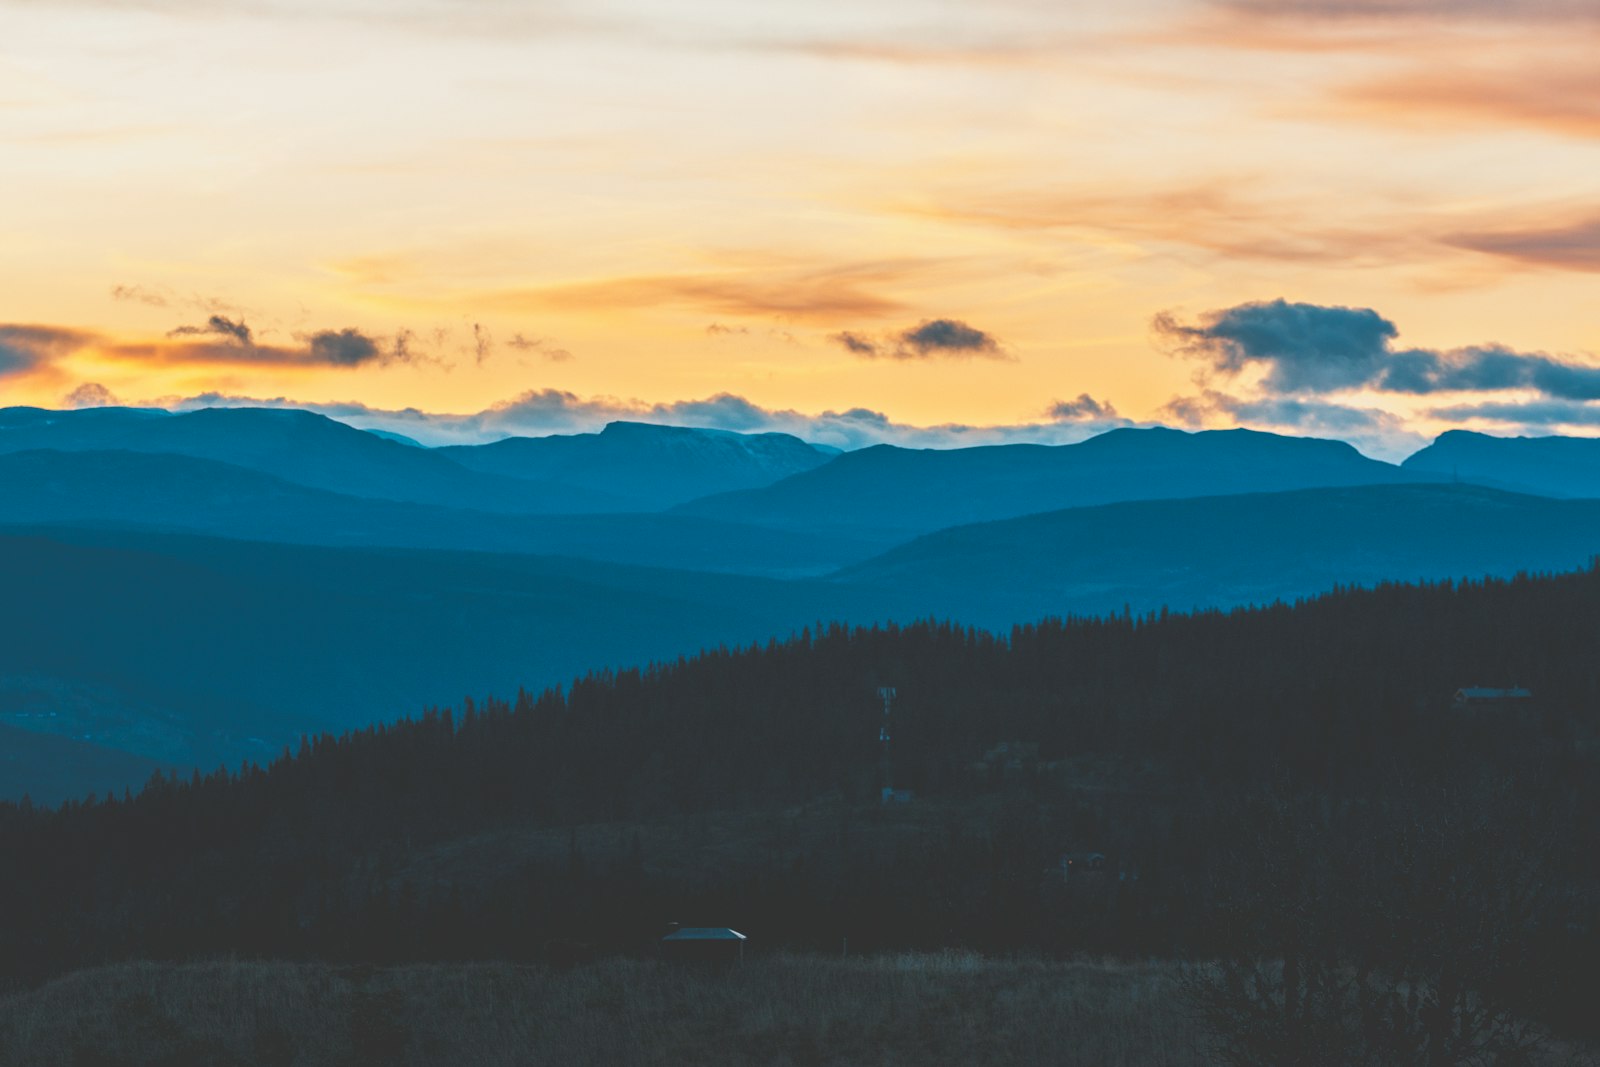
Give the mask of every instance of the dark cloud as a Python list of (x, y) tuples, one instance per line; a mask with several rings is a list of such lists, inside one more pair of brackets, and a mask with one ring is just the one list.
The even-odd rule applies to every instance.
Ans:
[(1396, 349), (1391, 342), (1399, 335), (1395, 325), (1371, 309), (1294, 304), (1278, 300), (1242, 305), (1202, 316), (1198, 325), (1185, 325), (1169, 314), (1158, 315), (1153, 322), (1156, 333), (1170, 342), (1175, 353), (1204, 362), (1210, 372), (1231, 376), (1254, 366), (1266, 370), (1261, 386), (1270, 394), (1314, 394), (1366, 388), (1384, 392), (1418, 395), (1455, 391), (1533, 390), (1551, 397), (1575, 400), (1600, 399), (1600, 368), (1563, 360), (1540, 353), (1520, 353), (1496, 344), (1451, 350)]
[(1252, 303), (1205, 314), (1198, 325), (1184, 325), (1168, 312), (1157, 315), (1152, 323), (1157, 334), (1171, 341), (1177, 353), (1206, 362), (1216, 371), (1234, 375), (1255, 363), (1269, 368), (1264, 387), (1274, 392), (1320, 392), (1361, 386), (1381, 373), (1397, 328), (1373, 310), (1288, 303), (1282, 299), (1266, 303)]
[(942, 319), (923, 320), (918, 325), (878, 339), (853, 331), (843, 331), (830, 335), (828, 339), (853, 354), (866, 359), (885, 358), (900, 360), (923, 360), (935, 358), (981, 358), (1007, 360), (1012, 358), (992, 335), (958, 320)]
[(1455, 423), (1472, 422), (1487, 422), (1530, 429), (1546, 429), (1563, 426), (1581, 427), (1600, 426), (1600, 406), (1571, 401), (1554, 400), (1523, 403), (1490, 402), (1434, 408), (1425, 413), (1431, 418)]
[(376, 362), (384, 362), (395, 357), (393, 349), (387, 356), (376, 341), (353, 327), (340, 330), (324, 330), (311, 334), (306, 340), (308, 361), (342, 367), (353, 367)]
[(1600, 367), (1579, 365), (1545, 355), (1519, 353), (1500, 346), (1464, 348), (1446, 353), (1417, 350), (1395, 353), (1392, 365), (1377, 386), (1386, 391), (1419, 395), (1455, 391), (1532, 390), (1554, 398), (1573, 400), (1600, 400)]
[(63, 403), (68, 407), (76, 409), (115, 406), (120, 406), (120, 401), (107, 387), (100, 383), (88, 382), (79, 385), (63, 398)]
[(1082, 393), (1075, 400), (1054, 402), (1047, 411), (1048, 416), (1057, 421), (1099, 421), (1112, 420), (1118, 417), (1114, 406), (1107, 402), (1098, 401), (1086, 393)]
[(26, 374), (45, 368), (51, 361), (85, 346), (93, 340), (93, 336), (81, 331), (49, 326), (13, 324), (0, 324), (0, 378)]
[(830, 336), (830, 340), (840, 345), (853, 354), (867, 358), (876, 357), (879, 353), (879, 347), (876, 343), (856, 333), (849, 331), (842, 331)]
[(901, 332), (895, 354), (896, 358), (926, 358), (936, 356), (979, 357), (1003, 360), (1007, 357), (994, 337), (959, 320), (935, 319), (924, 321), (917, 326)]
[(193, 336), (211, 336), (220, 338), (226, 342), (248, 347), (254, 344), (253, 334), (249, 326), (241, 319), (232, 319), (220, 314), (212, 314), (204, 325), (196, 326), (180, 326), (168, 332), (168, 337)]
[(705, 332), (710, 336), (727, 335), (747, 335), (751, 332), (747, 326), (728, 326), (718, 322), (714, 322), (705, 327)]

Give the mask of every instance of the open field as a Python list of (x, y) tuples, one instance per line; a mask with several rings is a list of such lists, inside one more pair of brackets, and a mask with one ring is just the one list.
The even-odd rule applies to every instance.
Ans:
[(419, 965), (379, 969), (276, 963), (133, 964), (74, 973), (38, 989), (0, 999), (0, 1062), (45, 1067), (96, 1065), (302, 1067), (356, 1065), (715, 1064), (1055, 1064), (1103, 1067), (1188, 1067), (1209, 1062), (1178, 998), (1179, 971), (1171, 965), (1013, 962), (951, 952), (836, 960), (781, 955), (754, 960), (727, 973), (702, 973), (652, 961), (612, 960), (567, 971), (495, 964)]
[[(1027, 1064), (1066, 1067), (1193, 1067), (1215, 1063), (1208, 1036), (1186, 1006), (1182, 968), (1173, 963), (1038, 962), (987, 959), (972, 953), (946, 952), (835, 959), (777, 954), (723, 972), (680, 967), (652, 960), (614, 959), (571, 969), (487, 963), (370, 968), (277, 962), (139, 963), (77, 972), (35, 990), (0, 997), (0, 1063), (44, 1067), (487, 1067), (690, 1064), (839, 1065)], [(1535, 1067), (1594, 1067), (1594, 1052), (1557, 1045), (1529, 1063)]]

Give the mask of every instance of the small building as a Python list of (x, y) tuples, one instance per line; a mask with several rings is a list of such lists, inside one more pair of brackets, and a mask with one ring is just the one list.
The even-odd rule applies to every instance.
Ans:
[(659, 945), (662, 957), (675, 962), (730, 965), (742, 962), (746, 935), (730, 928), (720, 927), (675, 927), (660, 939)]
[(1533, 700), (1531, 691), (1522, 687), (1499, 688), (1485, 687), (1462, 687), (1455, 692), (1452, 699), (1452, 707), (1458, 710), (1507, 706), (1526, 706)]

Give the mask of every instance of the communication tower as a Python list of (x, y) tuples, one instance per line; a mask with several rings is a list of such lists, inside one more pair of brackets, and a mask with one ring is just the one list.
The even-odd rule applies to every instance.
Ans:
[(893, 782), (891, 755), (891, 713), (896, 694), (895, 687), (879, 687), (877, 692), (883, 702), (883, 714), (879, 736), (881, 747), (882, 791), (882, 801), (886, 804), (896, 797)]

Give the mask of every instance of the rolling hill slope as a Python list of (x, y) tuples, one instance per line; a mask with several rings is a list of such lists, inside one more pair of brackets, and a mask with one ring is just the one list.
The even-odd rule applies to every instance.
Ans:
[[(28, 714), (9, 722), (186, 767), (269, 759), (302, 733), (358, 727), (478, 695), (561, 684), (588, 670), (643, 664), (722, 645), (765, 641), (826, 619), (870, 620), (901, 615), (891, 597), (820, 582), (796, 582), (622, 566), (558, 557), (385, 549), (334, 549), (111, 530), (10, 528), (0, 532), (0, 583), (9, 605), (0, 633), (0, 708)], [(0, 797), (20, 793), (0, 767)]]
[(443, 447), (436, 451), (470, 469), (504, 476), (552, 482), (626, 498), (643, 510), (655, 510), (716, 493), (765, 486), (789, 476), (819, 467), (833, 458), (834, 452), (821, 450), (785, 433), (749, 434), (615, 421), (598, 433), (539, 437), (515, 437), (484, 445)]
[(1504, 438), (1454, 429), (1439, 436), (1432, 444), (1409, 457), (1400, 465), (1408, 472), (1542, 495), (1578, 498), (1600, 498), (1600, 439), (1552, 436)]
[(817, 575), (872, 554), (868, 546), (844, 538), (782, 532), (686, 516), (660, 514), (508, 515), (349, 496), (306, 487), (253, 470), (189, 456), (150, 453), (34, 451), (0, 454), (0, 523), (113, 525), (302, 544), (456, 549), (572, 556), (640, 565), (777, 576)]
[(922, 612), (949, 613), (978, 625), (1003, 626), (1044, 615), (1105, 613), (1232, 606), (1300, 597), (1335, 587), (1386, 581), (1510, 575), (1522, 570), (1569, 570), (1585, 566), (1600, 550), (1600, 501), (1563, 501), (1461, 484), (1350, 487), (1184, 500), (1137, 502), (1067, 510), (939, 531), (840, 572), (835, 580), (912, 598)]
[(377, 436), (311, 412), (287, 409), (218, 408), (175, 414), (139, 409), (87, 409), (80, 411), (0, 408), (0, 453), (44, 449), (67, 451), (128, 451), (173, 454), (213, 460), (269, 474), (300, 485), (355, 496), (508, 513), (563, 513), (629, 510), (627, 503), (613, 495), (568, 485), (511, 478), (467, 469), (436, 452)]
[(676, 509), (679, 513), (793, 529), (846, 531), (888, 543), (949, 526), (1128, 500), (1190, 497), (1342, 485), (1385, 484), (1418, 479), (1391, 465), (1366, 458), (1344, 442), (1288, 437), (1242, 430), (1189, 433), (1167, 429), (1123, 429), (1067, 446), (1012, 445), (950, 450), (912, 450), (883, 445), (844, 454), (824, 466), (767, 487), (701, 499)]

